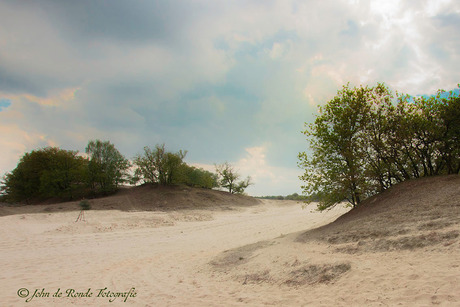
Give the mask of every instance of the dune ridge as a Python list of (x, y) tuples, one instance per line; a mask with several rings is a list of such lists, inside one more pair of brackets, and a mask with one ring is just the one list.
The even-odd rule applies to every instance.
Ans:
[[(91, 210), (109, 210), (132, 211), (168, 211), (194, 209), (223, 210), (231, 210), (236, 207), (245, 207), (259, 204), (259, 200), (245, 195), (233, 194), (223, 191), (175, 185), (170, 186), (166, 186), (155, 184), (147, 184), (139, 186), (120, 188), (118, 192), (109, 196), (89, 199), (91, 206)], [(80, 200), (74, 201), (56, 203), (51, 200), (47, 200), (30, 205), (16, 205), (0, 204), (0, 216), (16, 214), (61, 212), (76, 211), (80, 210), (79, 204)]]

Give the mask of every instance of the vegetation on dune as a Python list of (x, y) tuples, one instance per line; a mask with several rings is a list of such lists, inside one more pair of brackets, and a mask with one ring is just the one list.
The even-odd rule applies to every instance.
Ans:
[(219, 165), (215, 165), (216, 171), (217, 172), (219, 185), (224, 188), (228, 189), (229, 192), (232, 193), (242, 194), (247, 187), (252, 184), (251, 179), (252, 178), (248, 176), (245, 180), (238, 181), (241, 177), (228, 162)]
[(179, 171), (180, 175), (180, 179), (179, 182), (186, 185), (196, 187), (200, 187), (204, 188), (211, 189), (219, 187), (218, 178), (217, 174), (205, 170), (201, 168), (197, 168), (192, 166), (190, 166), (184, 163), (180, 167)]
[(294, 193), (286, 196), (279, 195), (275, 196), (264, 196), (256, 197), (261, 199), (280, 200), (289, 200), (302, 201), (306, 201), (313, 198), (311, 196), (299, 195), (298, 193)]
[(21, 158), (17, 166), (12, 172), (5, 175), (2, 188), (2, 191), (7, 200), (16, 201), (29, 201), (35, 199), (41, 199), (53, 197), (66, 198), (72, 198), (84, 193), (84, 184), (87, 180), (88, 176), (88, 161), (81, 157), (77, 156), (77, 152), (64, 150), (57, 148), (53, 148), (49, 147), (27, 153)]
[(180, 176), (179, 171), (187, 152), (181, 150), (177, 153), (167, 152), (164, 144), (160, 145), (156, 145), (155, 150), (148, 147), (144, 147), (144, 153), (141, 155), (137, 155), (134, 159), (134, 163), (136, 167), (135, 176), (135, 181), (142, 180), (146, 183), (159, 183), (163, 185), (167, 185), (177, 181)]
[[(4, 176), (1, 188), (1, 200), (9, 202), (22, 202), (29, 203), (53, 198), (57, 200), (71, 200), (110, 194), (116, 192), (120, 185), (128, 183), (135, 184), (185, 185), (209, 189), (220, 187), (227, 189), (232, 193), (243, 193), (246, 187), (250, 184), (249, 179), (240, 182), (236, 182), (239, 176), (228, 163), (225, 164), (227, 168), (224, 174), (217, 174), (188, 165), (184, 161), (187, 152), (181, 150), (175, 153), (167, 151), (164, 144), (157, 145), (153, 148), (145, 147), (143, 153), (134, 157), (132, 163), (119, 152), (110, 141), (90, 140), (86, 148), (86, 157), (80, 156), (77, 151), (64, 150), (56, 147), (49, 147), (32, 151), (23, 156), (14, 170)], [(233, 175), (233, 181), (229, 181), (227, 175)]]
[(117, 150), (113, 144), (108, 141), (95, 140), (89, 142), (86, 148), (86, 152), (89, 156), (88, 167), (88, 183), (94, 193), (99, 194), (99, 193), (106, 194), (116, 191), (119, 185), (129, 181), (129, 175), (128, 171), (131, 165), (128, 159), (127, 159)]
[(80, 201), (79, 205), (82, 210), (89, 210), (91, 209), (91, 205), (88, 200), (84, 199), (81, 201)]
[(128, 160), (121, 155), (114, 145), (107, 141), (94, 140), (89, 142), (86, 151), (88, 157), (79, 156), (77, 151), (66, 150), (55, 147), (49, 147), (32, 151), (23, 156), (14, 170), (4, 176), (1, 189), (3, 200), (10, 202), (25, 202), (38, 201), (53, 198), (60, 200), (67, 200), (78, 199), (86, 196), (105, 195), (116, 191), (119, 185), (127, 181), (129, 177), (128, 171), (130, 164)]
[(166, 151), (164, 143), (161, 145), (156, 145), (154, 150), (148, 147), (144, 147), (144, 154), (138, 155), (134, 158), (134, 164), (136, 168), (134, 175), (132, 179), (132, 183), (136, 183), (140, 181), (144, 183), (158, 183), (162, 185), (181, 184), (197, 187), (212, 189), (218, 186), (217, 175), (208, 171), (187, 165), (183, 160), (188, 152), (181, 150), (175, 153)]
[(306, 171), (300, 178), (304, 181), (303, 191), (305, 195), (314, 195), (319, 199), (318, 210), (325, 210), (346, 199), (354, 207), (358, 206), (363, 200), (390, 187), (395, 184), (413, 178), (446, 174), (458, 174), (460, 170), (460, 96), (452, 92), (438, 91), (437, 96), (425, 97), (413, 97), (406, 95), (397, 95), (395, 100), (391, 91), (383, 83), (373, 87), (351, 87), (347, 85), (331, 100), (319, 109), (320, 113), (313, 123), (307, 124), (304, 132), (310, 144), (311, 153), (303, 152), (299, 153), (299, 166)]

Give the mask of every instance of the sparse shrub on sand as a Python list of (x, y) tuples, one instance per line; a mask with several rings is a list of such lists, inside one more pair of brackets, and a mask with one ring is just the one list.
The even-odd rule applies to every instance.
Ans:
[(91, 205), (89, 201), (85, 199), (81, 200), (83, 201), (80, 201), (79, 205), (82, 210), (89, 210), (91, 209)]

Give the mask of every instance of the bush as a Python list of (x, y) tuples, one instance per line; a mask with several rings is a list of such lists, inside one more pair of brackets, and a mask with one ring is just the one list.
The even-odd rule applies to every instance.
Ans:
[(80, 201), (79, 206), (80, 206), (82, 210), (89, 210), (91, 209), (91, 205), (88, 200), (84, 199), (85, 200)]
[(179, 175), (175, 183), (180, 184), (185, 184), (189, 186), (205, 188), (210, 189), (214, 188), (218, 186), (217, 175), (211, 172), (205, 170), (201, 168), (197, 168), (183, 163), (179, 169)]
[(1, 192), (6, 200), (10, 202), (28, 202), (32, 200), (37, 200), (55, 197), (65, 200), (69, 200), (74, 199), (84, 192), (87, 173), (86, 172), (88, 161), (82, 157), (78, 156), (78, 151), (73, 151), (65, 150), (55, 147), (48, 147), (27, 153), (21, 158), (16, 168), (11, 172), (6, 174), (2, 181)]

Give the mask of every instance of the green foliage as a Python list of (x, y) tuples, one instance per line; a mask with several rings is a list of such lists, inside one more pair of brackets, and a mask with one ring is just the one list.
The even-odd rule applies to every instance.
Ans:
[(361, 87), (352, 89), (347, 85), (330, 101), (320, 109), (320, 114), (304, 133), (309, 139), (313, 154), (310, 159), (305, 152), (299, 154), (300, 164), (307, 172), (300, 178), (307, 183), (303, 188), (305, 193), (309, 195), (314, 193), (319, 195), (322, 200), (321, 206), (328, 207), (346, 199), (354, 206), (358, 205), (364, 196), (371, 191), (365, 176), (366, 171), (365, 134), (365, 128), (369, 119), (370, 107), (369, 101), (377, 101), (382, 100), (389, 94), (384, 86), (379, 84), (376, 88)]
[(408, 179), (441, 174), (458, 174), (460, 170), (459, 129), (460, 102), (457, 94), (439, 91), (436, 97), (411, 97), (407, 95), (397, 95), (397, 105), (392, 104), (393, 95), (390, 90), (381, 83), (374, 87), (359, 87), (351, 88), (347, 85), (330, 101), (322, 108), (314, 123), (308, 125), (304, 133), (309, 141), (312, 153), (299, 152), (299, 166), (306, 171), (300, 178), (306, 183), (303, 187), (304, 193), (320, 200), (318, 208), (322, 210), (329, 208), (346, 199), (354, 208), (364, 199), (389, 187), (394, 184)]
[(217, 175), (213, 173), (200, 168), (193, 167), (188, 165), (184, 163), (181, 166), (179, 171), (180, 175), (177, 183), (184, 184), (195, 187), (200, 187), (210, 189), (214, 188), (218, 186)]
[(17, 166), (12, 172), (5, 175), (2, 188), (4, 194), (7, 201), (15, 202), (28, 201), (35, 199), (41, 199), (53, 197), (64, 199), (72, 199), (84, 193), (87, 174), (86, 170), (88, 162), (87, 160), (77, 155), (77, 151), (70, 151), (52, 147), (49, 147), (27, 153), (21, 158)]
[(460, 101), (460, 97), (455, 95), (451, 92), (443, 96), (444, 92), (439, 91), (438, 96), (442, 104), (439, 114), (443, 128), (441, 132), (441, 146), (440, 144), (442, 159), (445, 164), (445, 168), (447, 169), (447, 173), (451, 174), (460, 173)]
[(120, 184), (129, 181), (129, 176), (128, 171), (130, 164), (128, 160), (117, 150), (113, 144), (108, 141), (92, 140), (87, 144), (86, 151), (90, 158), (88, 168), (88, 181), (94, 193), (107, 193), (114, 192)]
[(134, 158), (135, 171), (132, 177), (129, 172), (132, 164), (108, 141), (92, 140), (87, 144), (86, 151), (89, 158), (78, 157), (78, 152), (59, 149), (50, 147), (24, 154), (17, 166), (12, 172), (5, 175), (0, 188), (0, 201), (17, 202), (27, 202), (55, 198), (62, 200), (66, 200), (115, 192), (120, 184), (127, 182), (135, 184), (141, 180), (145, 183), (158, 183), (163, 185), (180, 184), (211, 189), (222, 185), (232, 193), (242, 193), (251, 183), (249, 178), (238, 182), (239, 175), (226, 163), (222, 169), (222, 178), (211, 172), (188, 165), (183, 161), (187, 152), (181, 150), (177, 153), (167, 152), (164, 145), (156, 145), (154, 149), (144, 146), (144, 153)]
[(248, 176), (247, 178), (241, 181), (237, 182), (236, 186), (234, 186), (233, 191), (234, 193), (239, 194), (244, 194), (245, 189), (250, 185), (252, 184), (251, 179), (252, 178)]
[(220, 186), (226, 188), (231, 193), (243, 194), (245, 189), (252, 184), (249, 176), (244, 180), (238, 182), (237, 180), (241, 177), (228, 162), (224, 163), (219, 165), (215, 165), (216, 171), (218, 178), (218, 182)]
[(305, 196), (303, 195), (299, 195), (298, 193), (295, 193), (285, 196), (280, 195), (276, 196), (268, 196), (256, 197), (262, 199), (281, 200), (288, 200), (301, 201), (305, 201), (310, 200), (310, 197)]
[(181, 175), (180, 170), (184, 163), (183, 160), (188, 152), (180, 150), (178, 153), (166, 152), (164, 143), (161, 145), (156, 145), (154, 150), (148, 147), (144, 147), (144, 155), (137, 155), (134, 159), (134, 163), (137, 167), (135, 174), (136, 177), (142, 180), (146, 183), (158, 183), (164, 185), (169, 185), (178, 182)]
[(87, 169), (88, 165), (88, 161), (82, 157), (78, 156), (76, 152), (61, 150), (56, 150), (55, 154), (52, 158), (52, 162), (48, 169), (44, 170), (40, 178), (40, 194), (46, 197), (57, 197), (63, 199), (73, 199), (74, 197), (78, 197), (85, 192), (86, 184), (88, 173)]
[(283, 199), (287, 200), (304, 201), (306, 200), (306, 197), (302, 195), (299, 195), (298, 193), (295, 193), (288, 195)]
[(279, 196), (265, 196), (255, 197), (258, 198), (263, 199), (278, 200), (285, 200), (285, 197), (281, 195), (277, 195)]
[(79, 205), (82, 210), (89, 210), (91, 209), (91, 205), (88, 200), (84, 199), (81, 201), (80, 201)]
[(143, 155), (137, 155), (134, 159), (134, 163), (137, 167), (135, 174), (135, 182), (141, 180), (145, 183), (158, 183), (163, 185), (180, 184), (211, 189), (218, 186), (217, 179), (217, 175), (202, 169), (187, 165), (183, 160), (188, 152), (181, 150), (175, 153), (166, 151), (164, 143), (161, 145), (156, 145), (154, 149), (145, 146)]

